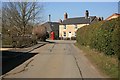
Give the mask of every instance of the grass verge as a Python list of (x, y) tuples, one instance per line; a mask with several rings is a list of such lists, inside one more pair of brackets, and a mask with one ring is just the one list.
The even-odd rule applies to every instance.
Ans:
[(81, 46), (77, 43), (75, 43), (75, 47), (76, 46), (83, 51), (86, 55), (86, 56), (93, 64), (94, 65), (97, 67), (101, 74), (102, 72), (103, 75), (107, 75), (109, 77), (114, 78), (118, 78), (118, 60), (117, 56), (109, 56), (99, 52), (95, 50), (90, 49), (89, 47)]

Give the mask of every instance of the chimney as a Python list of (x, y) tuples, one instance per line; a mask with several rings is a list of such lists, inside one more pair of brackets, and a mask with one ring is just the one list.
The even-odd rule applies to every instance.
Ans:
[(98, 17), (98, 21), (103, 21), (105, 19), (102, 17)]
[(102, 16), (101, 18), (102, 22), (104, 19)]
[(49, 22), (51, 22), (51, 15), (49, 13)]
[(102, 17), (100, 17), (100, 20), (103, 21), (105, 19)]
[(68, 14), (66, 12), (64, 15), (64, 20), (67, 20), (68, 16)]
[(85, 14), (85, 18), (86, 20), (89, 16), (89, 12), (90, 11), (86, 10)]

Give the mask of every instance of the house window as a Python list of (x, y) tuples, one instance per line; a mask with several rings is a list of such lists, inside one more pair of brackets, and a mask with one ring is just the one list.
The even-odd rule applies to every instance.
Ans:
[(74, 32), (74, 33), (76, 37), (76, 32)]
[(64, 25), (64, 29), (66, 29), (66, 25)]
[(66, 32), (64, 32), (64, 38), (66, 36)]
[(77, 29), (77, 25), (75, 25), (75, 29)]

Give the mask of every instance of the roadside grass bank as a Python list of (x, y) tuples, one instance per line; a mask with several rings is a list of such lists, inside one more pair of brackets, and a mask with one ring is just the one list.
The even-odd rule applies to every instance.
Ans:
[(88, 47), (82, 46), (77, 43), (75, 43), (75, 47), (76, 46), (84, 52), (86, 56), (93, 64), (94, 66), (95, 64), (96, 69), (97, 67), (101, 74), (102, 74), (111, 78), (118, 78), (118, 60), (117, 56), (113, 55), (106, 55), (103, 53), (99, 52), (96, 50), (90, 49), (90, 47)]

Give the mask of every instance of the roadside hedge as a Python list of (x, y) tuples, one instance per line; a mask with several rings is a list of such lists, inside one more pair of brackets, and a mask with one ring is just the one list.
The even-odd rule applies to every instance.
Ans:
[(12, 47), (16, 48), (14, 47), (18, 48), (29, 47), (36, 44), (37, 42), (35, 37), (33, 35), (32, 37), (26, 36), (4, 36), (2, 39), (2, 47)]
[(111, 21), (102, 21), (91, 24), (83, 27), (79, 29), (78, 29), (77, 33), (77, 37), (76, 38), (77, 42), (81, 45), (88, 46), (93, 49), (95, 49), (101, 52), (103, 52), (108, 55), (118, 55), (120, 51), (120, 16), (119, 18), (110, 20)]

